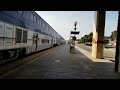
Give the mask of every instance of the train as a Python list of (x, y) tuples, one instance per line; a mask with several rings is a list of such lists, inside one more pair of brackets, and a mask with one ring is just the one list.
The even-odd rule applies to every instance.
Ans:
[(28, 54), (43, 50), (48, 48), (52, 48), (52, 47), (60, 45), (65, 43), (65, 39), (50, 26), (43, 18), (34, 11), (0, 11), (0, 60), (5, 60), (9, 58), (18, 57), (23, 57)]

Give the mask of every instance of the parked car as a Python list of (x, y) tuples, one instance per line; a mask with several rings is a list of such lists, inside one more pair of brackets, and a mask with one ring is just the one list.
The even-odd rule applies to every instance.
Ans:
[(113, 45), (110, 43), (109, 43), (105, 45), (105, 48), (111, 48)]
[(92, 46), (92, 43), (90, 42), (85, 42), (85, 45)]

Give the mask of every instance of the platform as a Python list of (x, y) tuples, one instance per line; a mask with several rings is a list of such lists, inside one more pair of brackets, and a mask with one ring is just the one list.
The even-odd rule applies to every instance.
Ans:
[(74, 54), (70, 53), (69, 48), (69, 44), (66, 44), (55, 47), (54, 49), (47, 53), (41, 56), (36, 60), (35, 61), (25, 65), (22, 67), (9, 74), (2, 78), (5, 79), (120, 79), (120, 74), (115, 72), (114, 71), (114, 63), (110, 62), (95, 62), (90, 58), (86, 56), (88, 53), (85, 55), (84, 54), (85, 51), (83, 51), (79, 48), (76, 49), (76, 54)]

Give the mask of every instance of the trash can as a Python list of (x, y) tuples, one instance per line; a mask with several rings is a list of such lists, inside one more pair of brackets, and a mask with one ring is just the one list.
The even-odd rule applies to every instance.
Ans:
[(75, 53), (75, 47), (72, 45), (70, 45), (70, 51), (71, 53)]

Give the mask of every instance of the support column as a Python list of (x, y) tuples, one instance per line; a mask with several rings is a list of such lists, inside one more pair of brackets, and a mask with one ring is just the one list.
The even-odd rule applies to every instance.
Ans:
[(104, 34), (105, 20), (105, 16), (106, 12), (104, 11), (97, 11), (95, 12), (94, 23), (93, 33), (92, 48), (92, 57), (97, 58), (103, 59), (101, 58), (103, 58), (104, 44)]
[(115, 62), (115, 71), (120, 72), (120, 12), (119, 10), (118, 17), (118, 21), (117, 32), (117, 36), (116, 49)]

